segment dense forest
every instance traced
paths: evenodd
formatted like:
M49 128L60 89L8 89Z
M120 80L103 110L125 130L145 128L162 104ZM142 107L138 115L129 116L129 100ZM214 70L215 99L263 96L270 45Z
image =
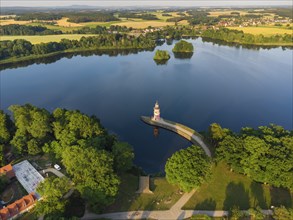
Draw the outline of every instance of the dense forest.
M169 55L168 51L162 50L157 50L154 57L152 58L155 60L168 60L170 59L170 55Z
M39 12L37 13L26 13L19 15L18 14L15 18L15 20L25 21L42 20L58 20L62 18L62 15L58 13L51 13Z
M38 21L45 20L49 21L58 20L62 18L62 17L66 17L70 19L68 21L77 23L84 22L88 22L95 21L100 22L115 21L120 20L114 16L113 17L113 13L105 12L96 12L88 11L86 12L69 12L49 13L44 12L32 13L26 13L15 16L15 20L25 20L29 21L40 20Z
M119 19L114 16L113 13L101 12L78 12L76 13L64 13L63 16L69 18L68 21L71 22L77 23L86 22L105 22L114 21L118 21Z
M191 45L193 44L186 41L182 40L178 42L177 42L172 50L175 53L192 53L194 49L193 45Z
M147 49L156 47L155 41L147 37L142 36L136 37L128 35L116 34L103 34L98 36L88 37L82 37L79 41L77 40L62 39L60 42L53 42L36 44L32 44L28 41L22 39L18 39L13 41L0 41L0 59L5 59L13 57L22 57L32 55L38 56L47 54L55 52L61 52L71 50L80 51L85 50L112 49Z
M253 179L254 181L272 185L272 186L288 188L291 192L293 189L293 132L284 129L283 127L271 124L270 126L261 126L256 129L248 127L245 127L241 129L240 133L234 133L230 130L221 128L221 126L217 124L211 124L209 133L211 141L216 145L216 160L222 160L228 163L233 171L246 175Z
M21 158L24 156L31 155L49 154L53 158L62 161L62 165L66 168L67 173L74 184L74 188L80 193L83 199L87 201L89 205L97 211L112 203L117 194L120 181L119 175L132 167L132 161L134 157L133 149L129 144L117 141L115 137L108 134L101 124L98 118L94 116L89 116L78 111L58 108L51 113L44 109L27 104L22 106L14 105L9 108L13 116L13 123L8 115L0 111L0 122L1 126L0 135L1 146L12 147L12 151ZM65 187L65 192L68 191L68 180L58 178L51 181L46 181L39 186L38 190L46 199L39 202L36 209L39 214L53 215L56 218L63 214L66 201L62 198L63 192L57 200L57 198Z
M126 33L131 31L132 30L131 26L130 28L128 28L125 26L112 25L108 28L107 28L104 26L97 26L92 28L90 27L84 27L80 29L71 31L74 34L103 34L111 32L117 32L122 33L120 32Z
M226 28L222 28L218 30L210 29L203 31L201 35L202 37L207 38L221 40L228 42L231 42L243 44L259 44L274 43L278 44L279 43L292 43L293 41L292 35L287 34L281 35L274 35L266 37L267 36L260 35L256 35L245 33L242 31L235 30L231 30Z
M11 25L6 25L0 26L0 35L49 35L58 34L62 34L62 31L58 30L52 30L47 28L43 26L31 26L15 24L9 24Z
M119 15L120 18L128 18L126 19L133 18L137 19L150 20L158 20L158 19L154 14L144 13L134 13L124 12L120 12Z

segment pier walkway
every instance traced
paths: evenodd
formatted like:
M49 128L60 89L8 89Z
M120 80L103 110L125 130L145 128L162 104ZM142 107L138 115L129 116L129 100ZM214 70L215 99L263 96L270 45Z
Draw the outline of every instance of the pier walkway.
M180 135L188 140L192 143L196 145L199 145L204 150L207 155L207 156L211 157L211 152L207 145L204 143L203 138L200 134L192 129L181 124L177 123L167 120L161 118L158 120L152 120L152 118L150 117L142 116L141 119L146 123L155 126L164 128L168 130L170 130Z

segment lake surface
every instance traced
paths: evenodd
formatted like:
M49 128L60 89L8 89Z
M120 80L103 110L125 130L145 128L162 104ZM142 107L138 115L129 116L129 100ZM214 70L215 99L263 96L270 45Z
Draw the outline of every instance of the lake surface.
M248 126L255 127L272 123L278 124L288 129L292 129L292 50L279 48L271 49L245 49L241 47L222 46L198 40L189 40L195 47L195 52L191 59L175 59L171 51L173 47L165 44L156 48L170 50L171 58L166 65L157 65L152 59L155 51L141 52L124 56L120 55L114 57L93 55L88 57L76 56L70 59L63 58L52 64L35 64L25 67L3 70L0 75L1 85L1 109L6 111L10 105L30 103L47 109L51 111L58 107L70 109L78 109L83 112L96 115L107 129L118 136L120 140L129 142L135 149L135 163L140 166L146 171L151 173L163 171L166 160L178 149L190 146L189 142L171 132L160 129L159 137L154 137L153 128L139 120L141 115L152 115L154 103L158 99L161 109L161 114L163 118L184 124L199 131L208 129L209 124L216 122L237 132L241 127Z

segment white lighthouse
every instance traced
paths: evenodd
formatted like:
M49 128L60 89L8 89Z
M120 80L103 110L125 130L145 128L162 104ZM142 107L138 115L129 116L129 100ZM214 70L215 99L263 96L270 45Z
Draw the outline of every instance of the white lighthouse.
M160 120L160 110L159 105L157 100L154 107L154 114L152 119L158 121L156 120Z

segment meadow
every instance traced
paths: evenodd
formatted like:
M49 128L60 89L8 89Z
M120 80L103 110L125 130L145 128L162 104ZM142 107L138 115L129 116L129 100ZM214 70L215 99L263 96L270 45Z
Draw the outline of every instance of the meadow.
M62 40L60 39L78 40L82 37L85 36L95 36L92 34L64 34L60 35L45 35L41 36L37 35L29 36L0 36L0 41L11 40L20 39L24 39L31 42L33 44L45 43L52 42L59 42Z
M293 30L282 28L284 27L268 26L263 26L261 27L227 27L230 29L234 29L244 31L242 32L256 35L262 34L265 36L270 36L278 34L280 35L287 34L293 34Z
M249 177L239 174L230 171L227 165L223 163L219 163L218 165L214 165L212 171L212 175L209 181L203 184L185 205L183 209L215 210L230 210L233 206L237 206L241 209L246 209L259 206L264 209L268 209L272 206L278 206L282 204L288 207L292 207L292 195L288 190L280 188L276 188L252 181Z

